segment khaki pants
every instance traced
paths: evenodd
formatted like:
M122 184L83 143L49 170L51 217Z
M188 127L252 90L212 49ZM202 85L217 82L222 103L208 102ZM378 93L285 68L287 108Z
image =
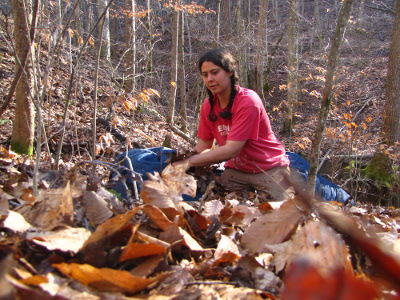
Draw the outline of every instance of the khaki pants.
M282 201L294 197L295 193L294 187L290 183L289 179L291 175L290 174L290 167L276 167L269 170L258 173L248 173L233 169L227 168L221 176L221 183L227 190L236 191L242 191L249 188L254 188L255 190L267 193L271 197L273 201Z

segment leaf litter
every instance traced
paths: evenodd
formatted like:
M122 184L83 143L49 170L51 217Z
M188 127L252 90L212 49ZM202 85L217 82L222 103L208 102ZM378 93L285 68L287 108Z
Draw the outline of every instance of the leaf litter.
M100 185L96 188L89 184L89 176L80 174L77 167L60 177L58 186L43 185L37 196L25 197L32 187L32 179L23 168L14 166L16 158L7 158L4 152L0 164L7 167L8 176L0 193L1 231L0 240L1 268L0 289L4 295L17 298L64 299L227 299L399 299L400 273L398 231L399 212L395 209L364 205L344 206L335 203L319 202L303 195L279 204L265 201L257 194L227 194L218 190L218 184L208 178L208 189L199 201L183 202L182 194L195 196L199 178L211 177L207 172L196 178L188 172L186 165L169 166L160 174L156 173L142 183L141 200L128 205Z

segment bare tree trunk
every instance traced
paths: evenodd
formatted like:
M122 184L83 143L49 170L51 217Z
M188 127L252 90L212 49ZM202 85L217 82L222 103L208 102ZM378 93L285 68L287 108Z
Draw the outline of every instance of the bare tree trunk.
M299 91L298 82L298 68L299 70L298 61L298 24L299 4L298 0L291 0L290 3L289 15L288 32L288 69L287 86L288 98L286 110L286 114L284 123L283 128L283 132L291 132L294 124L294 113L297 109L298 95L298 89Z
M218 47L220 43L220 25L221 7L221 0L217 0L217 4L216 19L216 23L214 35L214 41L213 45L214 47Z
M103 31L101 35L102 35L102 40L98 41L101 45L101 58L107 60L105 61L110 61L111 57L111 43L110 38L109 17L109 10L106 10L106 14L105 15ZM107 5L107 0L100 0L98 3L98 12L99 16L103 12Z
M147 19L148 33L148 55L147 70L148 72L152 72L153 68L153 40L152 42L153 29L151 15L151 7L150 0L147 0L147 5L148 15Z
M311 31L310 44L310 50L313 50L315 37L320 41L319 46L321 45L321 32L322 32L320 16L320 9L319 0L314 0L313 17L313 30Z
M385 115L381 133L383 142L390 146L395 144L396 142L400 142L400 37L400 0L397 0L396 15L393 29L388 68L386 90Z
M30 18L29 7L25 6L26 1L22 0L12 0L12 9L14 20L15 54L17 63L15 69L16 73L22 72L21 76L17 84L15 91L16 106L11 139L11 148L16 152L31 155L33 154L34 128L35 111L33 101L30 96L31 94L33 82L30 68L33 64L30 58L35 55L29 55L33 48L31 47L34 35L30 33ZM28 67L24 68L24 65Z
M184 12L183 10L179 12L180 16L179 21L179 26L178 49L178 66L179 80L180 102L180 114L182 123L181 126L181 130L186 133L187 130L187 107L186 109L187 103L186 91L185 76L185 70L184 47L184 22L185 24L184 16Z
M179 28L178 30L179 22L179 12L175 9L172 13L173 18L172 27L171 34L172 32L172 38L171 61L170 86L167 117L166 121L170 124L174 123L175 103L176 94L177 86L177 80L178 58L178 40Z
M257 92L265 104L264 93L263 89L264 87L264 68L265 58L267 53L266 40L266 28L267 20L268 0L260 0L259 9L259 14L257 36L257 46L255 68L256 74L255 87Z
M332 44L328 59L327 71L325 77L325 86L322 94L322 98L316 130L312 143L309 161L310 159L310 165L308 179L308 186L309 192L314 196L315 188L315 181L318 167L320 147L325 129L326 121L330 109L331 101L331 94L333 83L333 79L335 70L339 56L339 49L342 42L345 28L348 21L351 6L353 0L344 0L337 22L335 33L332 39Z
M225 41L229 41L232 35L232 31L230 13L231 9L230 8L230 0L222 0L222 4L223 24L223 40Z
M129 12L125 16L125 25L126 23L125 32L125 45L127 53L125 59L125 75L126 81L124 87L126 93L131 94L135 92L136 88L136 82L135 78L136 74L136 19L135 15L136 5L134 0L125 0L125 9Z
M365 0L360 0L360 2L357 13L357 26L361 27L362 26L364 10L365 6Z

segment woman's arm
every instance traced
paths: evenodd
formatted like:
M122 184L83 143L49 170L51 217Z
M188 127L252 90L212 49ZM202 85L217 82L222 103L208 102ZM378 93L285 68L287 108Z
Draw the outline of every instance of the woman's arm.
M238 154L243 147L247 141L230 141L229 139L225 145L209 151L203 151L207 149L205 149L198 154L192 156L188 158L190 167L195 166L204 166L213 164L228 160L232 158Z
M199 138L197 143L194 149L197 153L201 153L212 148L214 140L206 140Z

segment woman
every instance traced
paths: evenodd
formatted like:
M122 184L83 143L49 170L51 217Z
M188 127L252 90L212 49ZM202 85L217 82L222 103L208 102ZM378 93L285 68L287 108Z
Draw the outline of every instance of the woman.
M287 178L290 174L289 167L289 160L285 153L285 149L273 133L270 122L261 99L254 91L241 87L237 83L238 79L235 60L229 52L223 49L213 49L204 54L200 59L198 66L209 96L202 104L198 134L198 141L195 147L196 154L188 158L189 166L204 166L225 161L225 170L221 177L221 183L226 189L236 191L252 188L269 194L271 200L280 201L294 197L294 190ZM219 146L212 150L215 139Z

